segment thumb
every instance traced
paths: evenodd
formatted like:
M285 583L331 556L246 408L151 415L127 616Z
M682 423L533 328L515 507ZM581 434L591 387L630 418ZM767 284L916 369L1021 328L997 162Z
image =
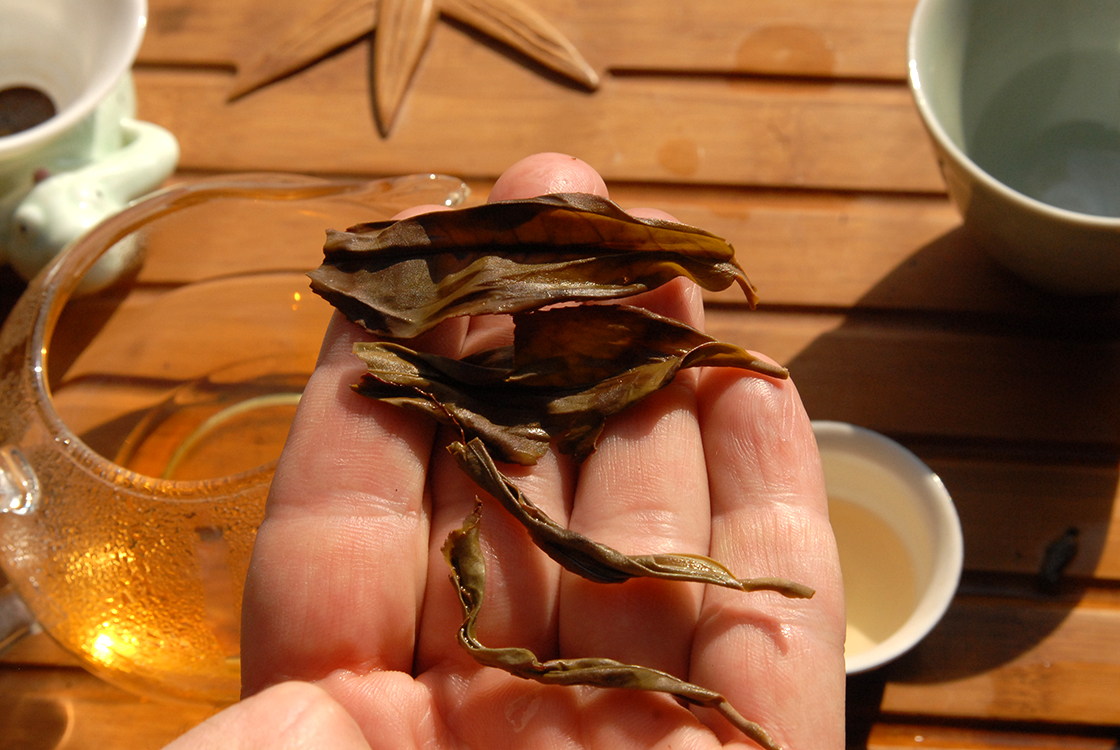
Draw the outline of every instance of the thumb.
M344 709L322 689L309 683L292 681L278 684L219 712L166 746L164 750L317 750L322 747L337 750L370 750L356 723Z

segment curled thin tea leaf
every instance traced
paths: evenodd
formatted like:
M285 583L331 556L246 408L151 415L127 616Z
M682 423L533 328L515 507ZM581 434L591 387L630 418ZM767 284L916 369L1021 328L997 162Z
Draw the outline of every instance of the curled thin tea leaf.
M562 658L541 662L531 650L516 647L492 648L484 646L476 636L476 623L483 602L485 585L485 564L478 538L478 528L481 506L477 504L460 529L452 531L443 547L443 553L452 570L452 579L459 597L464 617L458 636L459 642L479 664L504 670L518 677L552 685L584 685L608 688L622 688L667 693L691 704L715 709L752 740L768 750L779 750L778 745L763 727L739 714L722 694L685 681L661 671L604 658Z
M498 469L480 440L474 439L467 443L453 442L448 448L463 470L482 489L498 500L527 530L536 545L562 566L589 580L602 583L618 583L635 577L647 577L712 584L748 592L764 590L774 591L790 598L811 598L815 592L810 587L780 578L737 579L723 564L702 555L678 554L627 555L559 525L526 497L509 478Z
M634 218L605 198L587 194L558 194L531 199L497 202L459 210L433 212L398 221L361 224L343 232L330 232L324 248L324 263L310 274L313 290L371 333L394 338L412 338L452 316L517 312L561 302L614 299L653 289L681 275L714 292L738 283L753 306L757 297L742 268L734 260L734 249L723 239L697 228L660 220Z
M534 464L556 439L560 450L581 461L592 452L607 418L626 409L671 382L681 368L705 366L736 367L779 378L788 377L787 372L735 346L718 341L686 325L639 308L622 305L582 305L514 315L513 347L486 351L462 361L426 354L392 342L365 342L355 345L355 353L366 363L368 372L355 388L361 394L415 409L459 427L467 440L479 436L497 460L522 464Z

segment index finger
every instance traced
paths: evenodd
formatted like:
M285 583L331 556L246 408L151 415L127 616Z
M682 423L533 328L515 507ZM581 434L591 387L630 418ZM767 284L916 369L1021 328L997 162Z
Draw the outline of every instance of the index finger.
M394 407L360 397L350 391L364 367L351 355L352 342L369 336L337 314L328 331L321 360L306 388L273 481L265 519L258 532L244 595L242 651L243 694L248 695L283 679L315 680L338 668L409 670L417 616L425 579L428 534L425 501L426 468L434 432L433 424Z

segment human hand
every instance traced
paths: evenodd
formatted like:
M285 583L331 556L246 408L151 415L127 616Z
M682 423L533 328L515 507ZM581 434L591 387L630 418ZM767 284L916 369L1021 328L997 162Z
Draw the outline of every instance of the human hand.
M723 694L742 715L759 723L789 750L842 748L844 695L844 614L841 582L815 440L793 383L721 368L682 372L672 384L608 422L597 451L579 468L551 452L534 466L504 469L546 514L584 535L627 553L680 552L708 554L742 577L777 576L808 584L818 592L809 600L646 578L613 585L594 584L559 569L497 503L485 497L481 528L488 578L478 633L484 645L529 647L540 659L593 655L656 668ZM243 693L254 697L231 711L261 710L293 696L314 708L300 715L313 726L321 715L345 748L372 747L510 747L701 748L751 743L713 710L685 708L666 695L623 690L545 686L477 665L455 640L463 615L440 546L472 510L479 491L443 449L448 438L429 420L351 392L364 367L350 352L353 343L369 336L337 315L326 337L319 365L305 393L272 486L266 518L259 531L246 588L242 640ZM578 160L546 153L515 164L494 186L491 200L528 197L550 192L607 192L599 175ZM425 335L424 348L455 357L506 342L508 320L456 319ZM681 280L631 300L703 330L703 309L698 288ZM223 748L244 724L235 715L221 717ZM314 682L331 697L302 688L260 691L289 680ZM649 209L634 214L667 217Z

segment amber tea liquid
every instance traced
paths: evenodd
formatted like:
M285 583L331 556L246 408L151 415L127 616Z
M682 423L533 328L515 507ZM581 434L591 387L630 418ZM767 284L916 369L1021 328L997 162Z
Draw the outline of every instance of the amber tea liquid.
M41 536L66 541L53 546L46 568L66 582L52 595L50 633L111 681L143 691L146 685L159 684L161 693L219 703L237 700L241 595L255 532L261 520L274 463L280 456L302 391L312 371L331 308L307 293L303 274L284 272L221 278L173 287L149 286L74 301L60 320L48 365L54 410L83 445L106 460L103 477L115 485L91 484L76 471L70 496L28 524L51 525Z
M914 564L902 539L882 518L864 507L842 498L829 497L830 520L837 539L847 607L847 635L844 654L849 657L864 652L885 640L906 622L915 606L917 597Z

